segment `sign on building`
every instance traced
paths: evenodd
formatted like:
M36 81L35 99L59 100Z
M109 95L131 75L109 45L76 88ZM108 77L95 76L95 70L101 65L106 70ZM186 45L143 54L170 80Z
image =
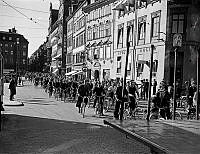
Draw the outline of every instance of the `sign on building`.
M180 34L174 34L173 39L173 47L181 47L182 45L182 35Z

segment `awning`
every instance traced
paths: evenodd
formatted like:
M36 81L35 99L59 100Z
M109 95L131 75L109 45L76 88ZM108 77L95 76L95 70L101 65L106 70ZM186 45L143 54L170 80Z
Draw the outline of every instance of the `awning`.
M73 75L84 73L81 71L78 71L72 74Z
M62 56L63 55L59 54L56 56L52 58L57 59L58 59L62 57Z
M90 43L89 42L86 46L86 48L89 48L90 47Z
M109 40L108 40L104 42L103 45L111 44L113 43Z
M56 73L60 70L56 69L51 73L56 74L58 74Z
M78 71L72 71L67 73L64 75L69 76L77 72Z
M125 5L122 3L125 3L125 0L118 2L118 4L116 4L116 5L112 10L124 11L125 9Z
M95 47L97 45L95 41L90 47Z
M98 44L97 42L97 46L99 46L103 45L103 42L101 40Z

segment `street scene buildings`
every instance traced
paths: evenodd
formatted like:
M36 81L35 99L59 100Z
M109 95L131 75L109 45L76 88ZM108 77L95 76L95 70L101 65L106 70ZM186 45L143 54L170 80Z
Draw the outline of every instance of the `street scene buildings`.
M165 153L200 153L200 124L199 119L200 115L199 74L200 32L200 0L58 0L58 6L56 10L54 1L49 0L49 11L29 9L8 4L5 0L1 0L0 7L10 7L32 22L42 27L27 27L34 29L33 37L38 29L45 29L35 19L24 14L16 9L22 9L33 12L48 14L48 23L45 28L48 32L44 39L32 54L28 57L29 42L24 35L18 33L15 27L6 31L0 31L0 153L73 153L103 153L120 153L150 153L154 154ZM0 16L14 17L0 12ZM44 3L37 1L38 5ZM22 25L22 29L28 28ZM17 3L24 4L26 1Z
M196 57L199 45L199 25L199 12L195 5L199 3L198 1L189 1L185 2L156 0L148 1L136 1L132 0L128 1L124 0L117 1L113 0L105 1L72 1L71 5L66 5L68 13L65 19L66 37L65 43L66 47L63 52L61 50L64 45L62 41L62 29L58 25L62 25L61 18L62 8L54 14L54 20L52 14L50 17L50 23L55 22L49 32L47 45L51 44L50 50L51 54L51 66L49 71L53 73L61 74L61 68L64 70L67 76L76 76L76 79L88 78L89 79L97 79L101 81L115 79L119 80L124 78L127 48L127 40L130 44L127 66L127 80L136 80L139 84L141 80L149 81L149 74L151 54L151 50L153 50L152 72L153 80L155 79L158 83L165 79L169 85L173 85L174 75L174 51L177 50L177 55L176 61L177 65L176 74L178 78L177 84L182 85L185 81L196 80L197 72L197 61ZM175 34L179 34L181 38L181 46L177 49L173 43ZM52 6L50 6L51 14L57 10L52 10ZM66 65L61 67L62 63L66 63ZM65 60L62 59L64 53ZM59 5L62 5L62 0Z

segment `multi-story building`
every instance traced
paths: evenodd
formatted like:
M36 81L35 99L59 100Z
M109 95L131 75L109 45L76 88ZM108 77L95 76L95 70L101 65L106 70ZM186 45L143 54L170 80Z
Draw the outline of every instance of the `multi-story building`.
M72 10L70 10L70 14L69 15L66 19L67 29L67 47L66 62L66 73L72 72L73 74L72 70L73 58L73 49L72 51L73 47L72 49L73 41L73 21Z
M58 13L59 11L55 9L52 8L52 3L50 3L50 15L49 20L48 37L48 47L47 45L48 51L48 55L50 55L49 58L50 72L58 73L58 63L55 58L51 58L57 56L57 50L58 34L58 21L57 23L58 17Z
M85 19L85 15L82 10L82 8L88 5L88 1L80 1L77 6L77 9L73 11L72 15L73 19L69 20L68 25L71 23L71 31L73 35L70 35L70 40L67 40L71 42L70 47L70 49L72 49L72 54L69 49L69 51L67 51L68 56L67 56L70 60L72 56L72 61L73 65L72 66L71 71L75 71L74 72L75 79L82 79L85 75L85 73L83 73L82 69L85 64L85 23L86 25ZM72 48L71 47L72 45Z
M192 78L196 80L197 73L196 68L198 66L196 56L199 49L199 37L200 33L199 29L200 19L199 21L200 12L198 9L200 2L199 0L189 1L184 1L176 0L172 1L160 0L143 0L131 1L121 0L116 3L114 10L116 10L114 14L115 26L113 33L117 35L114 38L114 54L115 58L114 63L116 77L120 78L124 77L125 65L126 60L127 42L130 43L128 67L127 68L127 78L137 80L137 81L149 79L150 61L151 52L153 49L153 68L152 70L153 78L159 82L164 79L170 84L173 85L175 57L174 51L177 51L177 67L176 72L177 82L180 84ZM180 45L177 50L177 45Z
M114 8L118 11L115 11L115 23L114 34L116 34L114 44L114 52L115 58L114 62L116 75L117 78L123 78L125 71L127 71L127 75L127 79L142 80L149 80L149 65L151 54L152 46L153 44L153 58L154 56L153 65L153 78L159 81L163 80L164 74L164 69L165 44L158 39L162 38L165 39L162 34L167 32L166 31L167 7L167 1L153 0L155 1L148 1L149 3L141 1L135 2L135 1L131 4L123 1L119 1ZM125 65L127 49L127 41L130 45L128 59L127 70L125 69ZM135 10L136 4L137 6Z
M25 39L23 35L17 33L16 29L14 28L8 30L10 32L0 31L0 51L3 56L4 62L4 73L14 72L17 73L22 74L26 72L27 69L28 47L29 42Z
M87 69L88 67L87 74L88 78L97 79L101 81L104 80L110 79L115 77L115 75L113 71L113 61L114 57L113 50L113 39L114 33L112 33L114 26L112 10L113 4L116 0L98 0L94 1L91 1L91 4L83 8L84 12L87 14L86 29L86 39L87 61Z

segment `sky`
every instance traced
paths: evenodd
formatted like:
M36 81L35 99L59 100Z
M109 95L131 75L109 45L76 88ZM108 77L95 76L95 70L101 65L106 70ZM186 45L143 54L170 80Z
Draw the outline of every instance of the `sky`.
M49 13L50 2L52 2L53 8L54 9L58 9L59 7L59 0L0 0L0 31L7 31L8 33L8 29L15 27L17 31L17 33L21 34L29 41L28 56L30 57L32 53L36 51L39 47L40 45L44 43L48 34L48 27L49 23L48 18L49 20L50 11Z

